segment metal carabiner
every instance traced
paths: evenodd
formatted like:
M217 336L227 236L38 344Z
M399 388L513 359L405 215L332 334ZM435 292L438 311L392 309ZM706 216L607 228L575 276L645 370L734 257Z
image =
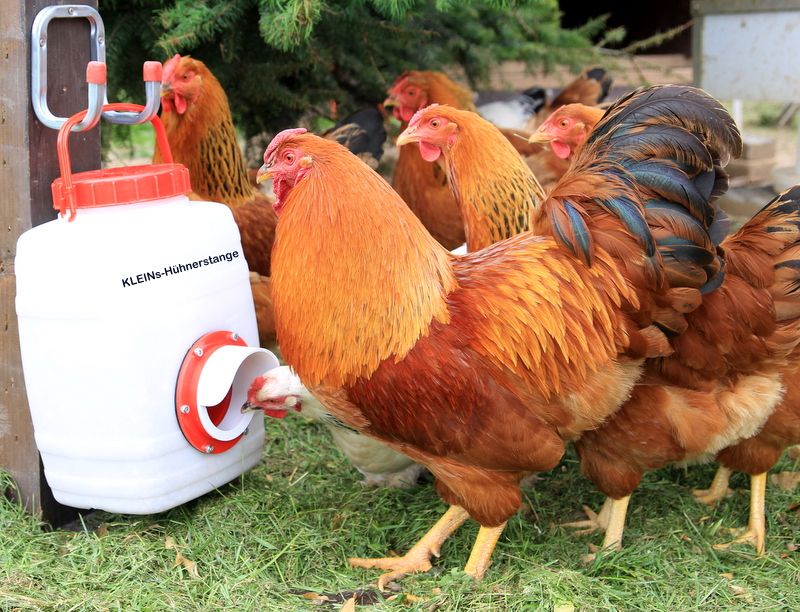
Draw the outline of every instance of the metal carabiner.
M68 118L55 116L50 110L47 101L47 29L51 20L58 18L85 18L90 22L91 54L91 61L105 63L105 39L104 26L99 14L94 8L86 5L63 5L46 7L37 14L32 24L32 51L31 62L32 78L31 82L33 107L36 115L41 123L53 129L59 129ZM80 123L73 127L73 131L84 131L94 126L98 122L106 95L106 86L104 78L102 84L89 81L88 94L87 115Z
M67 118L54 115L50 110L47 101L47 29L51 20L58 18L86 18L90 23L91 56L92 64L100 63L105 64L106 53L104 24L97 10L87 5L62 5L46 7L37 14L32 25L32 54L31 61L32 77L31 81L32 93L32 101L35 113L40 122L53 129L58 129L66 122ZM88 79L88 111L84 119L72 128L72 131L84 131L93 127L102 115L109 122L132 125L150 121L158 112L160 104L161 68L160 62L145 62L143 69L145 85L146 100L145 109L141 113L109 111L102 112L102 106L108 104L105 77L101 84L97 78ZM89 72L99 76L98 69L89 67Z

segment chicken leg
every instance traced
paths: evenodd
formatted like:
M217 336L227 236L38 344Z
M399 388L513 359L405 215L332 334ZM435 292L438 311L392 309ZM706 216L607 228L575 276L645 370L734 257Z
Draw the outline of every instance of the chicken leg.
M730 495L731 491L728 486L732 471L724 466L720 465L709 488L704 490L702 489L696 489L692 490L693 495L701 502L708 505L714 505L719 501Z
M465 573L477 580L481 580L491 563L491 557L497 542L505 527L506 522L496 527L487 527L481 526L472 549L470 556L464 569Z
M430 561L431 556L439 557L442 543L469 518L468 513L460 506L452 505L430 530L402 557L374 558L351 558L347 560L352 567L371 568L377 568L387 570L392 570L378 577L377 586L382 592L387 582L401 578L409 573L429 571L432 567Z
M602 549L605 550L621 550L622 546L622 539L630 496L629 495L619 499L607 498L601 511L597 518L599 523L601 515L603 518L605 534ZM593 562L596 556L593 552L582 557L582 560L586 563Z
M608 522L608 526L606 530L603 545L603 549L608 550L621 550L622 546L622 539L630 496L629 495L619 499L612 499Z
M767 476L766 472L751 476L751 485L750 508L748 527L739 537L728 543L715 545L714 549L726 549L735 544L742 543L748 543L753 545L759 555L764 553L765 549L765 495Z

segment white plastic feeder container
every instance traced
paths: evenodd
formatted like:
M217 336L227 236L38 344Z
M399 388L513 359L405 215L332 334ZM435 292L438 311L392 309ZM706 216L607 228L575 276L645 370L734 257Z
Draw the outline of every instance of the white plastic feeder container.
M243 256L238 229L228 208L220 203L188 201L189 181L187 168L173 163L70 174L66 138L79 113L58 134L62 177L53 182L54 201L60 218L29 230L19 238L16 258L17 292L16 301L24 375L36 440L54 498L69 506L135 514L160 512L184 503L232 480L259 463L264 441L263 414L240 411L254 377L279 364L273 353L258 347L258 336L247 265ZM160 150L170 159L162 125L154 119ZM107 105L114 110L142 109L131 105Z

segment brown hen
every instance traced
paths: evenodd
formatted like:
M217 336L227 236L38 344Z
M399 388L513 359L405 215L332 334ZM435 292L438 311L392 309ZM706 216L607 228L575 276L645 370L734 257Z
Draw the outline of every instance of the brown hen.
M796 320L800 302L790 281L798 280L790 266L777 275L772 268L794 257L797 250L799 210L794 191L775 201L736 234L718 246L724 233L721 212L705 206L727 188L727 177L719 167L724 158L701 150L672 124L690 129L696 136L708 133L708 124L723 119L719 106L713 113L696 104L697 90L672 86L635 92L615 105L591 134L586 147L612 134L645 157L617 169L635 175L645 200L645 222L653 236L671 286L702 290L674 290L668 299L647 302L647 296L639 294L652 318L670 335L675 355L647 361L645 376L621 410L600 427L583 435L576 443L583 469L601 490L615 500L600 517L601 523L611 520L604 546L620 546L628 498L644 472L672 462L706 457L759 431L781 397L781 370L800 337ZM585 225L586 211L577 205L547 216L536 181L490 124L470 113L435 106L419 112L399 141L419 141L423 155L432 160L442 153L465 218L469 248L478 248L530 228L539 233L569 239L578 255L594 238ZM749 250L759 267L748 270L732 265L708 282L709 271ZM661 148L670 142L685 152L667 165L658 159ZM738 135L727 117L731 131L737 135L728 144L734 154L741 150ZM683 155L693 156L698 166L688 171ZM633 217L628 217L627 231L642 231ZM611 253L622 251L613 241L608 242ZM688 217L676 201L694 211ZM653 127L649 130L637 126L638 119ZM581 148L578 158L588 154Z
M751 286L761 287L768 282L773 282L772 298L775 302L776 319L785 322L800 316L800 302L796 293L797 271L800 267L799 250L796 246L798 189L794 188L772 202L738 233L722 243L727 250L728 272L748 281ZM744 542L752 544L760 554L765 548L765 499L766 473L777 461L784 448L800 443L800 384L796 379L797 356L792 354L779 369L785 390L784 396L757 434L720 451L715 458L721 465L709 489L692 492L704 503L713 504L729 494L728 483L732 471L742 471L751 475L751 501L748 527L734 543ZM538 142L549 142L557 156L569 159L585 140L584 131L596 123L598 109L578 104L563 106L542 124L532 138ZM691 354L695 349L691 345L691 338L696 337L700 346L711 340L688 334L681 342L685 344L684 353ZM730 296L727 308L731 320L737 320L736 305L741 296ZM730 325L716 319L714 323L715 337ZM751 303L742 316L753 317L760 307ZM598 519L592 512L589 524L596 521L607 524L608 513ZM790 338L795 332L784 323L784 334L788 333ZM748 326L743 326L739 333L746 332ZM696 386L697 381L690 381L690 385ZM729 544L716 546L725 549Z
M221 84L202 61L177 54L165 63L162 81L162 118L174 160L189 169L193 191L192 198L224 203L230 208L240 233L244 256L252 273L251 282L261 345L265 345L276 340L269 277L276 222L272 199L255 187L248 176L244 159L238 143L227 96ZM357 111L325 133L325 138L338 141L371 165L381 156L386 135L381 114L376 108ZM160 152L156 149L155 162L160 161Z
M261 276L269 277L272 247L277 219L270 198L255 188L249 181L243 156L239 147L227 97L220 83L202 61L186 56L176 55L165 63L162 80L162 116L174 161L185 165L189 169L194 198L223 203L229 207L240 232L243 253L250 270ZM274 327L270 288L259 280L252 284L256 309L260 342L264 345L274 340ZM161 152L156 150L154 160L159 161Z
M449 250L465 243L464 224L447 182L446 174L439 165L426 164L415 149L401 148L391 184L435 238ZM396 79L384 104L405 127L415 112L429 104L444 104L465 110L476 111L471 92L457 84L441 71L408 71ZM529 134L523 129L498 128L516 150L537 174L541 184L550 187L563 175L568 165L549 151L524 141ZM602 69L596 68L586 72L571 83L549 104L537 113L536 125L561 105L573 100L595 105L600 102L608 91L611 80Z

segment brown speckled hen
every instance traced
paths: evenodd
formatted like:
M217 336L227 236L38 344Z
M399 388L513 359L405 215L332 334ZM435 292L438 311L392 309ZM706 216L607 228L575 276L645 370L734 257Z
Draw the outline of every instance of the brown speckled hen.
M162 81L162 118L175 162L183 164L189 169L194 198L224 203L230 208L239 229L245 258L251 271L251 282L261 344L274 341L274 322L269 278L272 246L274 241L276 220L272 199L261 192L250 180L242 153L238 144L228 99L223 87L206 65L198 59L177 54L165 63ZM381 114L376 108L366 108L351 114L325 133L324 137L345 145L365 162L375 167L382 153L386 135ZM155 161L160 160L160 153L156 150Z
M447 181L447 177L440 164L427 164L414 148L405 147L400 149L392 184L395 189L436 239L450 250L465 242L464 223ZM431 104L441 104L468 111L477 112L470 92L457 84L443 73L435 71L408 71L396 79L384 104L405 127L416 111ZM550 188L563 174L569 165L548 150L529 143L519 136L527 137L526 130L497 128L536 174L540 184ZM551 102L536 114L535 126L560 106L572 101L594 104L599 103L607 93L610 80L602 69L593 69L576 78ZM594 77L601 77L602 84Z
M223 203L229 207L240 232L243 251L249 269L259 275L251 278L256 305L260 342L264 344L274 339L271 297L268 284L263 283L260 277L268 277L270 273L271 252L275 234L276 218L271 199L253 186L249 181L243 156L239 147L227 97L220 83L202 61L186 56L176 55L165 63L162 80L162 120L165 126L174 161L185 165L189 169L194 198ZM160 152L156 151L155 162L160 160Z

